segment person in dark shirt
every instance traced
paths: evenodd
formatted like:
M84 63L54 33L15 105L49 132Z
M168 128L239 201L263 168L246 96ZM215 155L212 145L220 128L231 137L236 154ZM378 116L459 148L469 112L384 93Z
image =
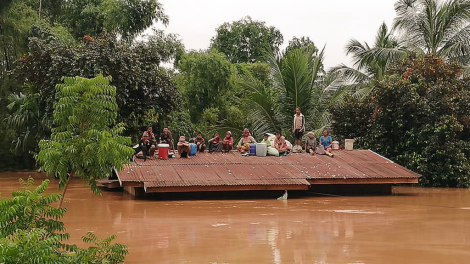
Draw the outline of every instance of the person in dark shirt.
M204 152L204 151L206 148L205 140L203 139L202 134L201 132L198 132L197 136L194 140L194 142L197 146L197 150L200 152Z
M146 132L144 132L142 137L140 141L138 146L134 148L134 155L137 155L141 150L144 158L144 162L145 160L146 162L147 156L149 156L149 152L152 146L151 142L150 142L148 133Z

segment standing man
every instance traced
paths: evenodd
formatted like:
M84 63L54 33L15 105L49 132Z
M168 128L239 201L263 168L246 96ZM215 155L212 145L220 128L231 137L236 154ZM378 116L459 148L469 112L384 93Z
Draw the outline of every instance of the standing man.
M295 146L296 148L300 147L300 151L301 153L302 145L302 139L303 133L305 130L305 118L301 111L300 107L296 107L296 113L294 116L292 131L294 135L295 141Z

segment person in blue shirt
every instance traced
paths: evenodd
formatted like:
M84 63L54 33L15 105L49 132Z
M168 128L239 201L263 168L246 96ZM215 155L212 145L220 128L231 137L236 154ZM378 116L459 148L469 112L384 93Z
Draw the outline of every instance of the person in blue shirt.
M320 137L319 141L319 145L324 147L325 153L331 157L335 156L331 153L332 148L331 147L332 141L332 137L329 135L327 130L326 129L323 131L323 135Z

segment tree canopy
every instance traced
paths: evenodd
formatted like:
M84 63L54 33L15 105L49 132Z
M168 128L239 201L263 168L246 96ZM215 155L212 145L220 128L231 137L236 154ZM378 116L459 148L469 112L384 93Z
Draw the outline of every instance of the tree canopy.
M266 54L268 50L275 53L279 51L280 46L283 42L283 36L279 30L272 26L267 26L266 23L254 20L248 16L231 23L226 22L216 29L216 35L211 40L211 48L214 48L225 54L230 62L234 63L266 61Z

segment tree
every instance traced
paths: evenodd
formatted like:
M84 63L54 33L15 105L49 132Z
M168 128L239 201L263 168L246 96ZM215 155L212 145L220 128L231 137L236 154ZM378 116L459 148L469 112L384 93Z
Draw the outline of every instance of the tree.
M253 20L248 16L231 23L226 22L216 29L217 35L211 39L211 48L214 48L225 54L230 62L234 63L266 61L266 49L276 53L279 51L279 47L283 42L283 37L279 30L272 26L268 27L265 23Z
M215 108L220 111L219 119L224 119L227 104L235 94L236 69L227 59L225 55L212 49L210 52L191 52L183 55L179 65L179 69L181 73L176 79L177 84L180 91L185 99L185 108L189 109L193 123L197 123L201 120L204 109Z
M382 23L377 32L376 39L371 47L367 42L361 43L355 39L351 39L346 46L346 55L352 55L353 63L353 67L349 67L343 64L335 67L330 70L330 74L334 75L336 78L325 90L334 92L339 89L339 93L335 95L337 99L341 99L345 93L356 93L355 96L361 97L370 92L373 85L373 80L382 80L388 67L398 60L405 57L407 53L401 41L392 34L385 23Z
M321 89L317 84L323 60L324 49L315 57L313 49L297 49L289 51L284 57L269 56L269 62L272 71L273 85L274 90L267 87L261 82L249 74L244 77L245 81L241 83L249 95L243 99L249 118L252 122L252 128L254 135L259 136L265 133L272 133L278 130L291 131L292 118L295 112L295 107L300 107L307 120L307 129L312 129L319 125L322 111L322 107L320 102L322 93Z
M333 118L333 128L338 138L355 138L357 145L361 148L371 149L393 160L422 175L420 183L427 186L470 187L470 163L468 158L470 153L470 80L460 78L464 70L455 63L446 63L443 58L428 55L424 57L411 57L400 61L390 67L388 74L382 81L376 83L372 92L361 100L350 96L346 97L344 105L329 108Z
M49 184L49 180L45 180L38 186L34 188L34 180L30 177L27 181L19 180L24 190L13 192L11 199L0 200L0 241L0 263L7 263L122 263L129 249L123 245L110 243L117 237L112 235L102 240L89 231L82 239L84 243L93 243L92 247L85 249L80 248L75 245L64 244L63 241L69 238L64 225L60 220L66 212L65 208L56 209L51 205L61 199L61 194L44 194Z
M77 38L81 38L85 35L98 36L105 32L118 32L125 40L132 40L138 34L142 32L149 27L155 22L162 22L166 26L169 21L168 17L164 12L162 4L155 0L128 0L124 1L118 0L72 0L64 2L64 10L62 14L62 19L69 29L72 34Z
M138 42L135 46L130 46L116 39L115 35L110 34L97 38L89 37L83 40L82 45L72 46L56 41L47 41L36 38L32 38L29 45L30 51L28 55L22 57L18 62L18 66L13 72L15 77L21 82L33 85L38 92L45 105L46 113L52 113L54 103L55 85L59 83L63 76L82 76L88 78L92 78L99 74L112 76L112 83L117 89L116 99L119 107L118 121L126 124L130 134L135 133L140 130L142 126L155 124L159 117L166 116L177 108L180 102L180 97L175 85L166 71L159 67L161 60L161 55L168 59L168 52L152 42L147 44Z
M289 42L289 43L284 52L286 53L292 50L303 48L311 49L312 50L314 55L317 55L318 51L319 51L312 40L311 41L309 37L302 36L301 38L298 38L294 36Z
M116 88L109 85L111 78L99 75L95 78L89 79L78 77L63 77L64 83L57 85L56 102L53 115L55 127L53 128L50 140L40 140L40 151L36 158L41 165L40 170L55 174L60 180L59 187L64 189L64 197L70 180L75 175L87 180L94 193L101 193L96 185L96 180L104 178L110 175L113 168L122 169L124 163L128 162L134 152L132 148L125 146L131 144L130 138L121 136L124 130L124 123L114 125L117 115ZM63 202L62 198L59 208Z
M470 35L470 1L464 0L449 0L444 2L436 0L399 0L395 5L397 16L394 21L393 28L404 36L411 49L420 51L426 54L432 54L452 61L456 61L463 65L469 63L470 47L469 37Z

